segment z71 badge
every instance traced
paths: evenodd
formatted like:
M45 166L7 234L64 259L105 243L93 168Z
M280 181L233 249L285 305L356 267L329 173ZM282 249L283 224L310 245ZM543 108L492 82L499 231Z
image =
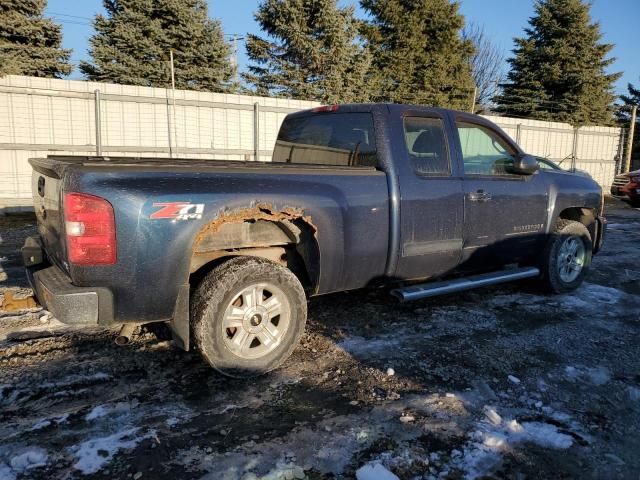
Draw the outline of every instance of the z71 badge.
M195 219L201 219L204 209L204 204L195 204L184 202L171 202L167 203L154 203L153 206L160 209L151 214L150 219L156 219L186 220Z

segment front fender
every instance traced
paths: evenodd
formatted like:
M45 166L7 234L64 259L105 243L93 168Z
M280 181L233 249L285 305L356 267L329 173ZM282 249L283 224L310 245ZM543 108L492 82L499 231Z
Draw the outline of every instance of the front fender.
M602 192L601 188L593 179L569 173L561 173L549 172L547 182L549 190L546 232L548 234L552 232L559 218L567 211L571 209L586 209L592 212L594 219L598 217L601 213Z

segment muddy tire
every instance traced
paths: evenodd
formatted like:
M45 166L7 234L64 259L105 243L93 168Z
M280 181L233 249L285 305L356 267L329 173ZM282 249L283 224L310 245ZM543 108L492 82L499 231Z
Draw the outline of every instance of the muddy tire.
M592 241L590 233L582 223L569 220L559 220L551 237L548 242L541 259L540 265L542 274L542 285L545 290L554 293L565 293L575 290L583 281L586 275L592 259Z
M270 261L255 257L236 257L215 268L202 280L196 290L191 303L191 318L194 341L205 360L215 369L225 375L238 378L258 376L278 367L289 357L298 344L305 327L307 312L307 301L302 285L291 271Z

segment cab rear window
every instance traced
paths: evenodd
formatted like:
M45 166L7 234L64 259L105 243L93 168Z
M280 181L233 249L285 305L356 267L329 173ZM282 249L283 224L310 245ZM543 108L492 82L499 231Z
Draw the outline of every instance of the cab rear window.
M370 113L339 113L330 113L312 114L299 117L291 117L285 120L280 130L273 155L273 161L278 162L298 164L325 165L355 167L377 167L377 160L373 119Z

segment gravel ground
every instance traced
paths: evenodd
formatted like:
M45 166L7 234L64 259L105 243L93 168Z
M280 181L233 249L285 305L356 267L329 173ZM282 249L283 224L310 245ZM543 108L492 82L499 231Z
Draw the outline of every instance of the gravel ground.
M595 259L585 285L570 295L544 296L526 282L399 305L384 290L352 292L313 299L310 303L308 329L301 345L281 370L252 381L229 380L213 372L196 354L178 351L162 329L144 330L126 348L114 345L115 331L66 327L36 308L0 313L0 479L114 478L151 479L199 478L232 480L309 478L314 479L355 478L366 480L436 478L637 478L640 470L640 318L640 267L637 254L640 243L640 212L614 200L608 201L609 235L604 249ZM24 237L35 230L32 216L0 218L0 296L10 290L14 299L28 292L18 253Z

